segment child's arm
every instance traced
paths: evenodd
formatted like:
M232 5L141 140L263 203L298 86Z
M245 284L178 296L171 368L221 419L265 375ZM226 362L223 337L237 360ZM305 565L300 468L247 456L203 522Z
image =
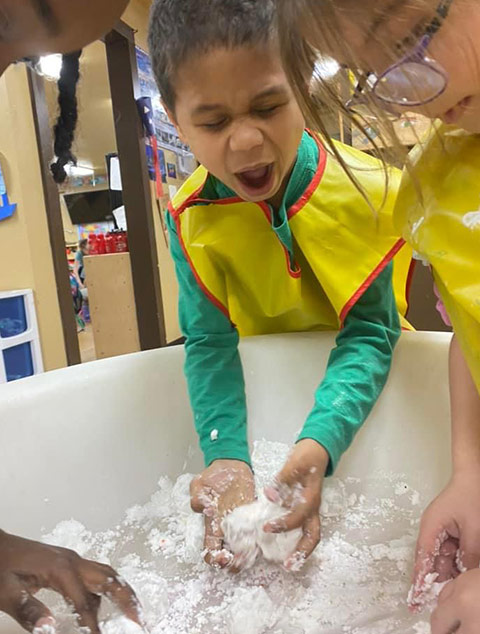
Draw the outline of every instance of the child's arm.
M393 265L391 263L378 277L351 310L346 319L343 330L338 335L335 348L330 355L325 377L315 394L315 404L298 439L311 438L321 444L328 452L330 460L326 475L333 473L343 453L347 450L381 394L389 374L394 349L401 333L401 328L392 286Z
M223 537L220 526L222 516L225 512L254 499L254 488L247 437L247 416L244 379L238 348L238 332L228 319L205 295L197 283L181 247L173 220L168 213L167 218L171 241L171 248L179 284L179 313L181 329L186 338L185 348L186 356L185 371L196 428L207 467L193 482L191 492L193 510L205 514L205 543L207 563L232 567L231 556L223 550Z
M453 429L452 448L453 469L456 474L472 472L476 473L480 472L480 397L467 364L456 337L454 337L451 344L449 361L451 404L451 412Z
M186 362L185 371L198 435L206 466L219 459L235 459L250 463L250 458L247 437L247 418L244 379L238 348L239 337L236 329L229 320L206 296L198 284L182 250L172 218L168 213L167 220L171 242L171 251L175 264L179 288L179 316L181 329L185 337Z
M303 526L304 535L295 552L286 563L287 567L293 567L310 555L318 543L320 536L320 528L318 517L324 476L333 472L341 456L348 448L376 402L386 382L389 372L394 348L401 332L400 323L392 286L392 263L378 277L351 310L337 339L337 346L331 353L325 377L315 395L315 405L306 422L298 442L284 468L277 477L276 484L300 485L305 493L301 502L293 505L291 511L277 522L270 522L266 528L273 532L282 532ZM268 497L273 500L276 496L274 489L285 490L283 486L275 486L267 490Z
M424 583L426 575L437 572L439 581L445 581L458 574L458 563L462 570L479 568L480 558L480 397L458 342L454 336L451 344L449 365L451 402L453 475L449 484L423 514L417 546L416 566L412 599L413 606L422 604ZM457 561L457 551L461 560Z

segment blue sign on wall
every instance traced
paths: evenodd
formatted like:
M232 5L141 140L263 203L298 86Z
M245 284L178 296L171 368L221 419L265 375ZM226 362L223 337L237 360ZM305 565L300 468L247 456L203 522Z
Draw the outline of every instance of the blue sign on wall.
M15 213L17 206L16 204L12 204L10 203L4 179L2 169L0 164L0 221L4 220L10 217Z

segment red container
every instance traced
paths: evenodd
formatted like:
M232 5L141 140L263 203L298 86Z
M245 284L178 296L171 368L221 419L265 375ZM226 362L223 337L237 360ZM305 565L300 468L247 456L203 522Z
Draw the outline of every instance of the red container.
M105 235L102 233L97 235L97 244L96 246L98 255L106 254L106 250Z
M105 241L106 253L109 254L115 253L115 240L114 235L110 232L106 234Z
M88 239L89 251L89 255L96 255L98 254L97 245L97 238L96 234L90 233Z
M127 236L125 231L119 231L115 233L115 252L119 253L123 253L128 251L128 245Z

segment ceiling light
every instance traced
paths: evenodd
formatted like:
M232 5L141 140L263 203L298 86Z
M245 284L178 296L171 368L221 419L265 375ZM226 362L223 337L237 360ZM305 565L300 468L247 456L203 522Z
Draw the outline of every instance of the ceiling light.
M42 75L46 78L50 80L57 81L60 77L63 61L62 55L58 54L53 54L51 55L43 56L39 59L37 68Z
M314 76L319 78L325 81L332 79L339 71L341 67L336 60L330 57L320 57L315 64Z

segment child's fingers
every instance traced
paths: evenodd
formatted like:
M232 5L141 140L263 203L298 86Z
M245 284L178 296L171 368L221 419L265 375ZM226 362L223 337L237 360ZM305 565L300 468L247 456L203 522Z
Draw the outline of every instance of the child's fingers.
M442 604L450 600L453 595L455 591L455 585L452 581L451 583L447 583L443 589L440 593L438 597L437 604L437 606Z
M310 508L304 504L297 506L288 513L280 517L265 524L264 529L265 532L274 534L288 532L303 526L307 519L310 513Z
M312 553L320 542L321 534L321 524L319 515L316 514L308 518L303 527L303 533L302 537L297 545L296 551L287 559L284 565L287 570L294 570L299 569Z
M303 469L300 469L296 461L289 459L279 473L277 473L270 485L265 488L265 493L268 499L273 502L286 507L291 505L294 489L297 485L297 488L305 476Z
M462 572L479 568L480 562L480 529L471 531L467 530L462 530L460 537L460 545L458 563L460 572Z
M55 632L55 621L49 609L29 592L28 587L21 582L14 574L7 574L0 577L0 609L4 612L8 614L14 619L26 630L32 632L36 627L49 626L49 632Z
M245 567L247 561L246 556L241 553L236 555L232 555L229 563L227 564L228 572L233 574L237 574L241 572Z
M57 582L60 591L65 599L74 609L78 622L81 627L89 628L90 634L100 634L100 629L98 619L98 612L100 605L100 597L88 591L78 571L73 569L60 572Z
M201 477L192 481L190 488L190 504L193 511L197 513L212 517L215 513L217 509L216 505L214 492L203 484Z
M205 536L204 546L209 551L221 550L223 547L224 534L221 528L221 523L218 516L211 517L207 516L204 518Z
M277 519L272 520L266 523L264 527L265 532L270 533L281 533L290 531L303 526L309 517L318 512L320 505L320 493L316 487L306 488L301 490L301 496L295 504L295 493L293 491L292 506L290 511Z
M418 599L422 596L425 590L425 580L427 576L435 572L435 556L439 551L441 546L440 539L440 532L437 524L424 521L421 526L416 548L415 566L414 570L413 589L412 601L414 605L418 603Z
M126 617L143 627L140 604L132 588L109 566L95 562L82 560L80 564L80 572L83 580L89 592L96 594L101 594L106 596L117 605Z
M438 574L437 581L441 583L442 582L447 581L453 578L457 568L458 540L449 537L440 547L439 553L434 562L434 571Z
M265 487L264 492L268 500L283 507L288 508L291 506L293 499L293 490L294 480L290 485L279 474L269 486Z
M223 569L227 569L233 573L237 571L232 568L232 563L234 556L231 552L224 548L222 550L211 553L209 559L204 559L208 564L215 568Z
M224 535L221 527L221 523L218 515L211 517L205 516L204 520L205 526L205 535L204 544L205 554L204 559L206 563L214 567L222 568L226 568L232 563L233 555L229 551L224 548Z
M204 504L202 499L201 492L203 489L203 484L200 477L195 477L192 481L190 485L190 489L191 507L194 512L199 513L203 513Z
M455 603L452 598L440 604L434 612L431 619L431 634L454 634L459 632L461 627L461 622L458 616L458 612Z
M270 502L281 505L282 503L281 497L277 488L275 485L272 485L265 487L264 490L265 495Z

